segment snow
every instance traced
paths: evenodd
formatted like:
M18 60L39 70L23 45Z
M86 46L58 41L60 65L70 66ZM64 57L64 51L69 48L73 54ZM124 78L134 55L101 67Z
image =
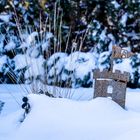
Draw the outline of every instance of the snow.
M127 132L123 135L119 137L116 139L114 140L139 140L139 137L140 129L135 129L133 130L132 130L128 132Z
M92 34L92 35L94 38L97 34L97 30L94 30Z
M19 54L14 57L15 66L15 70L17 70L25 68L27 65L27 59L30 59L25 55Z
M28 79L28 78L33 76L33 77L37 78L37 76L42 75L44 73L43 64L45 60L44 59L42 56L40 56L36 59L37 58L31 58L31 57L26 61L30 63L28 63L29 68L26 70L25 74L25 78Z
M115 0L111 2L114 6L117 10L120 6L120 4Z
M49 84L50 84L56 81L56 75L58 79L62 79L61 80L66 82L70 80L71 78L72 83L72 87L80 87L82 83L85 79L87 80L87 84L92 82L91 81L92 70L96 67L96 62L97 56L95 53L89 52L88 53L76 51L77 52L74 52L69 55L68 55L65 53L61 53L59 52L54 54L48 59L47 64L48 76L48 80L47 78ZM80 81L79 84L76 84L77 81L75 80L79 80Z
M53 34L51 32L47 32L46 36L46 40L47 40L53 37Z
M121 17L120 21L120 25L121 23L123 27L126 27L127 17L128 19L128 13L126 13Z
M64 58L68 55L66 53L58 52L50 56L47 62L47 65L50 66L54 64L56 59Z
M106 52L101 53L98 60L98 66L101 71L104 69L108 68L109 67L109 63L105 63L109 57L110 53L109 51L104 51Z
M26 40L26 42L30 44L34 42L35 41L35 37L38 36L38 32L34 32L29 35L28 36Z
M7 57L8 56L4 55L0 57L0 72L4 71L2 70L3 66L7 61Z
M15 64L15 70L17 70L22 69L27 67L27 69L24 74L25 75L25 79L29 79L28 78L33 76L35 78L39 77L38 76L43 74L44 72L43 65L44 61L45 61L43 57L41 56L37 58L33 58L28 56L29 55L25 55L19 54L20 55L16 55L13 60L14 60Z
M0 129L0 139L3 140L10 140L11 138L11 136L15 131L18 127L19 125L20 127L19 115L20 117L23 112L19 111L20 112L16 112L4 117L1 117L0 115L0 124L1 128Z
M28 91L31 92L30 88L28 87L30 86L22 85L23 84L19 85L15 85L17 86L13 85L1 84L0 87L0 100L5 103L3 108L4 108L1 113L0 116L7 116L8 114L12 114L12 113L17 111L22 108L20 107L22 106L18 106L21 105L22 99L23 96L27 96L28 94L27 90Z
M52 55L51 56L48 60L47 63L48 76L47 74L48 78L47 80L49 84L55 81L56 76L60 75L59 76L59 78L61 74L59 73L61 73L64 66L66 62L65 59L67 56L67 54L66 53L58 52L56 53L55 53Z
M48 51L48 49L49 45L50 45L48 41L47 41L43 43L42 46L42 51Z
M119 70L123 73L125 71L130 73L131 77L133 77L133 70L131 64L131 59L130 58L128 59L122 59L122 62L120 63L116 63L113 68L113 70Z
M111 41L109 45L109 47L110 51L105 51L99 54L98 56L96 53L92 52L81 52L77 51L72 53L69 55L68 55L65 53L61 53L59 52L52 55L47 61L48 83L51 84L55 81L54 78L58 77L56 78L66 81L70 79L71 79L72 83L72 87L75 88L82 86L82 83L83 85L85 81L88 85L88 83L92 83L92 70L98 68L102 71L104 69L109 69L110 65L110 57L112 49L113 41ZM135 70L132 66L133 66L133 57L125 59L119 60L121 59L114 59L113 64L114 62L113 68L114 66L114 72L115 70L119 70L123 73L124 71L129 72L131 77L131 82L134 78L134 74ZM130 47L127 47L126 50L130 51ZM136 63L139 63L139 59L136 60ZM138 73L140 71L139 67L138 69ZM137 56L138 57L139 57L138 53Z
M139 140L140 134L140 93L140 89L127 89L126 104L126 111L117 104L108 98L101 98L92 99L93 95L93 88L80 88L78 89L71 89L71 93L75 96L72 96L75 100L62 98L51 98L44 95L30 94L28 96L31 107L31 111L26 117L23 123L19 123L23 116L23 110L18 106L17 108L6 110L9 108L5 106L3 110L8 111L7 115L2 113L0 117L0 140L24 140L22 139L30 140L34 139L35 140L47 140L45 139L54 140L133 140ZM21 105L21 98L19 98L21 91L24 96L28 94L21 90L19 85L4 85L0 85L0 95L1 93L0 99L10 106L15 106L16 103L12 102L10 104L8 96L10 96L6 90L6 86L13 92L13 95L20 100ZM77 100L82 94L83 94L84 98L79 98L81 100ZM63 89L57 88L57 92L62 90ZM53 87L48 87L51 91ZM68 92L68 89L64 89L64 90ZM62 92L64 94L66 93Z
M112 46L114 45L112 40L111 43L110 41L108 48L110 53L112 50Z
M103 42L104 41L106 37L106 30L103 30L101 33L100 38Z
M4 102L0 101L0 114L2 110L4 105Z
M16 45L12 40L3 48L8 51L9 51L15 48L16 46Z
M104 130L107 126L107 128L111 127L116 129L121 127L119 123L117 124L122 118L127 120L127 114L129 117L129 114L116 104L112 102L112 101L108 99L98 98L94 100L82 102L71 101L66 99L51 99L47 97L43 96L34 95L30 95L29 97L31 101L32 110L27 118L21 126L18 131L15 138L13 139L21 139L19 140L25 139L30 140L34 137L35 140L41 139L42 140L48 139L51 140L76 140L97 139L104 140L105 136L106 138L107 139L111 139L113 135L110 135L110 131L108 131L108 133ZM117 136L118 132L112 131L113 134ZM47 105L47 109L43 107ZM32 119L34 115L35 116L34 119ZM40 121L38 121L38 118L40 118ZM127 130L126 126L124 128ZM34 126L34 129L31 128ZM99 132L99 128L101 129ZM98 134L102 133L102 135ZM23 136L25 137L21 137L21 135Z
M3 50L4 42L5 36L4 35L0 35L0 52L4 51Z
M96 65L96 60L95 62L96 57L94 53L89 53L79 52L75 52L71 54L66 58L66 60L65 69L69 71L73 71L75 72L75 76L78 78L79 77L81 79L83 79L85 75L86 75L94 69Z
M50 40L53 36L54 35L50 32L45 33L46 36L44 40L43 39L42 47L42 51L48 51L48 49L50 45Z
M10 18L10 15L4 14L0 14L0 19L4 21L5 22L9 22Z
M56 74L60 74L61 71L65 63L65 58L64 60L65 56L64 54L64 57L59 58L59 60L54 64L56 65L52 67L48 73L49 76L54 76Z

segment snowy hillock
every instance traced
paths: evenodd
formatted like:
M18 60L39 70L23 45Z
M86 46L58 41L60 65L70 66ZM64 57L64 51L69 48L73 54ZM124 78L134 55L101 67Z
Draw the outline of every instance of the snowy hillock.
M54 98L50 98L43 95L29 95L29 101L31 105L31 111L27 116L24 121L17 130L17 131L13 137L13 140L24 140L22 139L30 140L32 139L37 140L41 139L42 140L47 140L45 139L54 140L120 140L125 137L131 136L129 140L132 140L132 138L138 139L140 135L138 133L140 130L140 114L129 111L123 109L113 101L107 98L98 98L88 101L81 101L79 102L66 99Z
M30 94L26 97L28 97L31 108L30 113L26 115L25 120L23 117L24 111L21 107L22 103L22 95L26 96L26 94L22 91L21 93L21 85L0 85L0 100L5 102L4 106L0 115L0 140L24 140L22 139L31 140L47 140L45 139L54 140L139 140L140 134L140 93L140 89L127 89L126 100L126 106L125 110L117 104L108 98L99 98L93 99L93 88L77 88L79 89L55 88L56 93L64 98L51 98L44 95ZM54 93L54 87L48 87L47 87L50 93ZM27 85L26 84L26 89L29 89ZM11 97L12 94L14 98ZM11 94L8 93L11 91ZM68 98L70 99L63 99Z

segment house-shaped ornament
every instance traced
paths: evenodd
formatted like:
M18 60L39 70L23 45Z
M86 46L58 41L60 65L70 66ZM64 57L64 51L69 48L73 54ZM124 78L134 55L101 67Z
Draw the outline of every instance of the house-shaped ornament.
M115 52L117 50L116 46L112 52L113 55L112 56L111 68L108 72L108 70L99 71L101 70L97 69L93 70L93 78L95 79L94 92L94 98L99 97L111 97L113 101L114 101L120 105L121 107L125 108L126 90L127 82L129 82L129 78L130 74L127 72L120 73L122 72L118 70L115 70L113 73L113 60ZM129 55L131 54L127 52L126 51L125 49L125 53L120 52L120 55L117 54L117 59L119 55L120 58L128 58L128 54Z
M114 101L124 108L125 108L125 103L126 91L126 87L127 83L129 80L129 73L126 72L122 73L120 71L116 70L114 73L111 71L103 70L101 73L99 69L95 69L93 72L93 78L95 79L94 94L94 98L97 97L111 97L113 101Z

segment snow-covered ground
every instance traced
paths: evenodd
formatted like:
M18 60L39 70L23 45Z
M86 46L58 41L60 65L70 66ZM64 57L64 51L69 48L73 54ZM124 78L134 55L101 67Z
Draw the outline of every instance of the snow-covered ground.
M22 139L31 140L139 140L140 138L140 89L127 89L126 110L122 109L121 107L111 100L107 98L100 98L92 99L93 95L93 88L64 89L57 88L53 89L52 87L48 87L50 92L54 91L60 95L70 99L56 98L50 98L44 95L40 95L32 94L28 95L31 106L31 111L26 117L23 123L19 123L23 115L23 111L20 107L22 103L22 97L27 95L26 91L31 89L27 86L23 85L0 85L0 100L6 102L0 115L0 140L24 140Z

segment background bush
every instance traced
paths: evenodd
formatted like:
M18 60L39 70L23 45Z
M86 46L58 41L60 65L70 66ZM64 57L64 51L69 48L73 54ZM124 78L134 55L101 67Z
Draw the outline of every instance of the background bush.
M42 0L43 1L35 0L25 0L21 1L15 0L9 0L0 2L0 65L0 83L30 83L35 80L39 80L45 83L53 85L79 87L81 86L86 87L92 86L92 69L98 67L102 69L110 67L110 55L112 50L112 46L115 44L123 48L127 48L127 50L136 53L136 55L126 60L114 60L115 68L128 71L131 73L131 80L127 86L134 88L140 87L140 21L140 2L136 0L131 1L129 0L110 0L106 1L96 0Z

